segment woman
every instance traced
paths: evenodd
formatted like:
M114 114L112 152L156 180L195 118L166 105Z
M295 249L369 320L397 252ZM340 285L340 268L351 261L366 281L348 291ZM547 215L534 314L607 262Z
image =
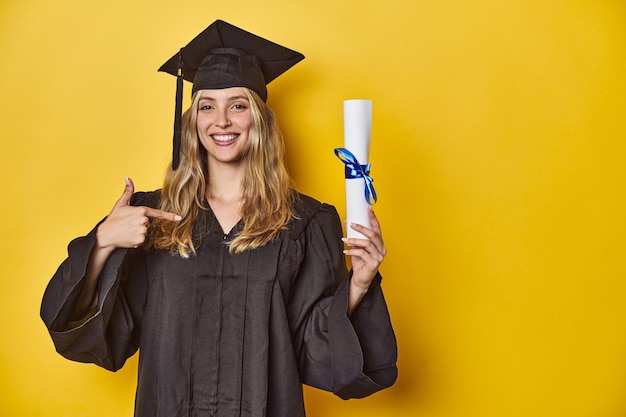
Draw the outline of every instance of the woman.
M348 248L343 252L341 224L334 208L291 190L283 159L283 141L270 108L266 104L266 84L304 57L296 53L218 20L173 57L178 77L193 79L193 102L180 121L180 135L175 135L174 155L161 192L135 193L131 179L109 215L86 236L71 242L68 257L51 280L44 296L41 313L59 352L69 359L93 363L117 371L138 348L140 352L135 416L257 416L290 417L304 416L301 383L331 391L343 398L363 397L393 384L397 376L395 339L380 286L379 266L386 253L376 216L370 211L371 228L351 226L369 239L343 239ZM344 253L352 258L352 271L346 271Z

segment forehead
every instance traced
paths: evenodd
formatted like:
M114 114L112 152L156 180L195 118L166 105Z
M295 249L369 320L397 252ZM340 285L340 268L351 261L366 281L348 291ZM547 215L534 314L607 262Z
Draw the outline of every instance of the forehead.
M243 88L239 87L228 87L230 88L218 89L209 89L199 90L199 97L202 101L203 99L210 100L217 100L238 98L242 98L247 99L248 97L246 93Z

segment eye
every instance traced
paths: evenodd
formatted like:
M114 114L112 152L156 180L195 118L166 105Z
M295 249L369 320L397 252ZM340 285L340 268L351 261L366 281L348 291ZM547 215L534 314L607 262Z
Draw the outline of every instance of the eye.
M244 111L248 108L247 107L245 104L241 103L235 103L231 108L236 111Z
M214 108L212 105L208 104L202 104L200 105L199 106L199 110L202 111L206 111L213 110Z

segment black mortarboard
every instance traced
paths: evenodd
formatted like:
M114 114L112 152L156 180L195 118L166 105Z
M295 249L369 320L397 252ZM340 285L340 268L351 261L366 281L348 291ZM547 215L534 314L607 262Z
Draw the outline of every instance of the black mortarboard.
M216 20L158 69L177 76L176 108L174 128L174 144L172 166L174 170L178 168L180 147L180 119L182 111L182 101L183 79L193 83L192 93L202 89L219 89L233 87L246 87L256 92L265 102L268 98L266 85L305 57L302 54L272 42L220 20Z

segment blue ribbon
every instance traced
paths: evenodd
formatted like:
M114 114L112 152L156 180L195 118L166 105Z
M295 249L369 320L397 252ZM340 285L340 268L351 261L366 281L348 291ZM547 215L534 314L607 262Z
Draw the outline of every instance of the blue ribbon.
M368 204L373 205L377 200L376 193L372 184L373 180L369 175L371 166L371 164L361 165L354 155L348 150L344 148L335 148L334 151L335 155L345 164L345 178L350 179L363 178L365 183L364 195Z

